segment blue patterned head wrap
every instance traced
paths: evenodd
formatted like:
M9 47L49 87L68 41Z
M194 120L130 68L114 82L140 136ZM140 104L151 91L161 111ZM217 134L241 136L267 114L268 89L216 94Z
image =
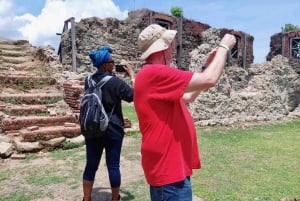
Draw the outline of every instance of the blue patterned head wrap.
M108 46L102 46L100 49L93 51L89 54L89 56L91 59L94 67L98 67L97 68L104 63L109 60L110 57L110 53L112 53L112 49Z

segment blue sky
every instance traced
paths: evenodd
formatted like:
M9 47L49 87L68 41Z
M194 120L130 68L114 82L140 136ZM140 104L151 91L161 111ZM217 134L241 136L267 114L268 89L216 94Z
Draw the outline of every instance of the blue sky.
M62 31L64 20L74 16L77 22L83 18L95 16L100 18L113 17L123 20L127 17L128 11L143 8L147 8L159 12L170 14L171 7L178 6L182 8L184 17L193 20L208 24L212 27L217 28L227 28L248 33L254 37L254 63L259 63L265 61L266 56L269 51L270 37L275 34L281 31L281 27L289 23L300 26L300 19L299 15L300 5L300 0L200 0L100 0L91 0L87 1L79 0L0 0L0 37L11 39L25 39L35 46L46 45L50 45L57 49L60 37L55 34Z

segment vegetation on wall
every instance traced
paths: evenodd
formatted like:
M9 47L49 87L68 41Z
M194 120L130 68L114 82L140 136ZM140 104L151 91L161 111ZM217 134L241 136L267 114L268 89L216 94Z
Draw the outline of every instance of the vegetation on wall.
M175 6L171 8L171 14L176 17L179 18L179 17L183 17L183 11L181 7Z
M282 26L282 31L285 32L296 31L300 30L300 27L299 26L288 23L289 24L285 24L283 28Z

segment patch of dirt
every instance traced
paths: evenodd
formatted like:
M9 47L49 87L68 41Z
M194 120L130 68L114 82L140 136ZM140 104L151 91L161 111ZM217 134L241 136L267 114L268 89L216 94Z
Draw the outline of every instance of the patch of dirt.
M40 157L35 159L23 160L12 160L10 159L0 162L0 171L9 171L13 175L8 179L3 181L0 173L0 197L4 197L12 193L20 192L25 193L35 193L38 198L30 201L82 201L82 172L86 161L81 159L85 157L85 148L83 147L71 150L78 152L71 156L67 155L61 159L62 158L56 159L50 156L51 152L44 153L40 153ZM121 157L121 172L122 178L121 191L121 195L124 201L126 200L147 201L149 198L148 185L144 183L137 187L136 190L141 189L145 192L143 196L148 198L147 200L134 197L130 192L122 190L123 189L136 184L135 183L145 179L144 177L140 162L139 140L133 137L125 136L123 141L123 145ZM92 195L93 201L110 201L111 197L111 193L107 170L105 164L104 158L102 157L101 163L97 172ZM43 180L44 175L48 175L46 169L54 172L61 177L62 175L66 178L66 182L60 182L56 184L52 182L50 185L41 185L41 181L36 182L40 185L29 184L28 180L34 180L35 177ZM73 177L69 175L80 173L80 179L75 180L76 176ZM195 196L192 201L201 201L203 200Z
M81 178L77 181L67 181L64 183L52 184L43 186L29 185L26 181L24 174L30 174L30 168L35 167L41 167L40 172L36 172L37 177L41 174L43 174L43 167L48 168L53 166L53 171L59 171L58 175L65 174L67 176L74 167L74 174L78 170L84 171L85 160L74 159L67 156L66 155L65 160L51 158L49 153L41 153L41 157L35 159L23 160L14 160L10 159L0 162L0 171L10 170L14 176L13 177L13 181L1 182L1 176L0 178L1 188L0 193L1 197L7 196L9 194L18 190L18 192L50 192L48 197L43 197L31 201L73 201L82 199L82 195ZM121 164L122 186L125 186L144 178L140 163L139 151L137 149L136 139L125 136L123 143L123 149L126 154L130 154L130 160L126 159L126 156L121 155ZM93 200L102 201L110 200L111 193L107 170L105 164L105 158L102 157L101 163L97 172L92 197L93 195ZM85 155L85 149L83 148L73 150L78 152L75 154L83 158Z

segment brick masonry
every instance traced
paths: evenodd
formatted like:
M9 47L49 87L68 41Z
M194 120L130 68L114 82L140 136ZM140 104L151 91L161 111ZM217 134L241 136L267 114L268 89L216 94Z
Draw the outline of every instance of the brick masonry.
M271 36L270 49L270 51L267 56L267 61L270 61L273 57L277 55L281 55L288 58L292 58L291 51L291 40L294 38L300 38L300 31L290 31L292 32L282 33L278 33ZM299 54L300 52L300 47L299 50ZM298 60L300 60L299 57Z

